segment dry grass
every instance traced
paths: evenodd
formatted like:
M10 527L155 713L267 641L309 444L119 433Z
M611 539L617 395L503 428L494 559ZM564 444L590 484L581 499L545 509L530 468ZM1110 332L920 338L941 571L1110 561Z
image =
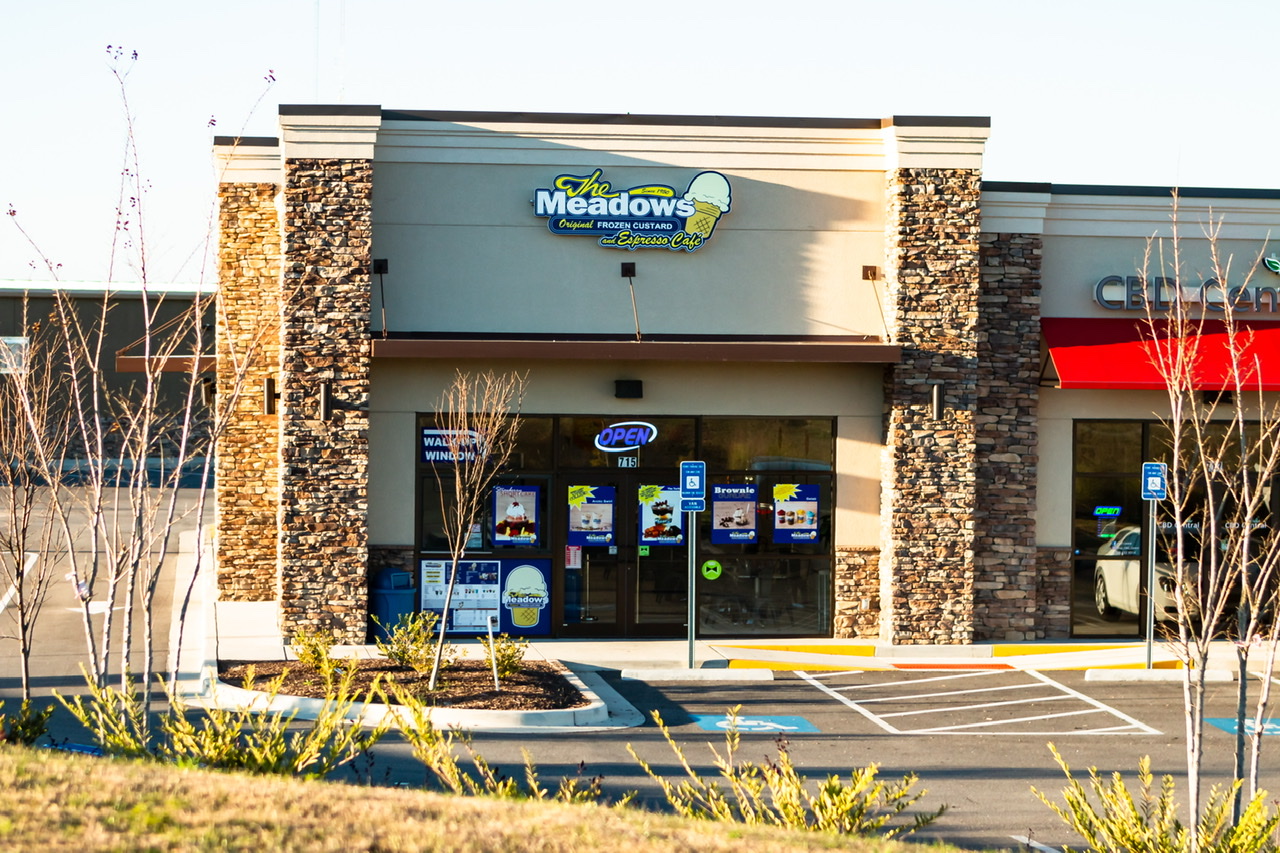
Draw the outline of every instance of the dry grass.
M329 783L243 776L0 746L0 850L203 850L316 851L558 851L603 850L732 852L843 850L861 853L924 850L914 845L693 821L645 812L534 802L507 802L387 788L361 788Z

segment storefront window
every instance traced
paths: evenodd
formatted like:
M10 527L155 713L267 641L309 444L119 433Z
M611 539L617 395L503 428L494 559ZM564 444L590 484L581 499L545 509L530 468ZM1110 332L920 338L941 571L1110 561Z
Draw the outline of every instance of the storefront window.
M832 419L762 418L704 418L703 423L702 456L711 468L749 471L786 470L832 470Z
M559 466L571 468L604 468L619 467L616 460L623 455L634 462L627 467L638 468L670 467L675 473L680 461L694 458L696 435L696 421L691 418L606 416L602 417L564 417L559 419ZM633 439L644 443L630 450L631 443L623 437L629 430ZM606 452L597 446L597 438L617 452ZM615 442L614 434L620 435Z

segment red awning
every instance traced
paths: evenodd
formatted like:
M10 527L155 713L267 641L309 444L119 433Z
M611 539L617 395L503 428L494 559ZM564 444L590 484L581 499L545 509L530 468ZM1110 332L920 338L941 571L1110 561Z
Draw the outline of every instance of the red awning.
M1151 358L1156 346L1165 346L1177 340L1167 332L1167 324L1157 319L1154 332L1141 318L1041 318L1042 330L1061 388L1140 390L1164 389L1167 384ZM1242 348L1242 384L1246 390L1280 391L1280 323L1237 319L1237 338ZM1219 320L1207 320L1199 326L1199 334L1186 338L1186 346L1194 352L1193 385L1198 390L1238 390L1232 376L1224 323Z

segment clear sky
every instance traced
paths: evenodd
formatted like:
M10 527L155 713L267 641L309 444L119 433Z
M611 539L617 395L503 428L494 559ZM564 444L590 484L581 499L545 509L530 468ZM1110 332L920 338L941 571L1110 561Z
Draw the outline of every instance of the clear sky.
M111 73L107 45L122 46L139 59L122 63L145 189L141 241L134 213L127 236L146 248L148 280L211 281L205 240L214 197L210 144L214 135L274 136L279 103L365 103L389 108L878 118L893 115L975 115L992 117L983 175L991 180L1280 189L1279 2L1275 0L1071 0L702 0L696 3L574 2L559 0L225 0L205 4L173 0L2 0L4 133L0 133L0 200L40 248L32 248L8 217L0 225L0 279L51 278L35 261L44 253L64 280L138 280L137 252L111 252L127 129L119 88Z

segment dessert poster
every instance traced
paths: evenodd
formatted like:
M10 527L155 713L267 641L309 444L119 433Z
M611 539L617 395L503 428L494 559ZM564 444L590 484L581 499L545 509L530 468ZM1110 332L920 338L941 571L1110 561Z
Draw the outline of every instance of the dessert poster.
M611 486L570 486L568 491L569 525L567 546L607 546L615 544L614 528L616 488Z
M683 545L682 517L678 511L681 498L681 490L679 486L641 486L638 491L639 509L640 545Z
M774 543L802 543L817 542L818 533L819 485L778 484L773 487Z
M540 486L500 486L493 489L493 541L495 545L517 545L535 548L539 543L537 511Z
M551 624L550 592L551 586L551 560L525 560L503 559L501 563L501 573L500 622L496 630L515 636L544 636L550 634Z
M711 496L712 528L711 540L713 544L751 544L758 541L757 520L757 488L753 483L732 485L713 485Z

